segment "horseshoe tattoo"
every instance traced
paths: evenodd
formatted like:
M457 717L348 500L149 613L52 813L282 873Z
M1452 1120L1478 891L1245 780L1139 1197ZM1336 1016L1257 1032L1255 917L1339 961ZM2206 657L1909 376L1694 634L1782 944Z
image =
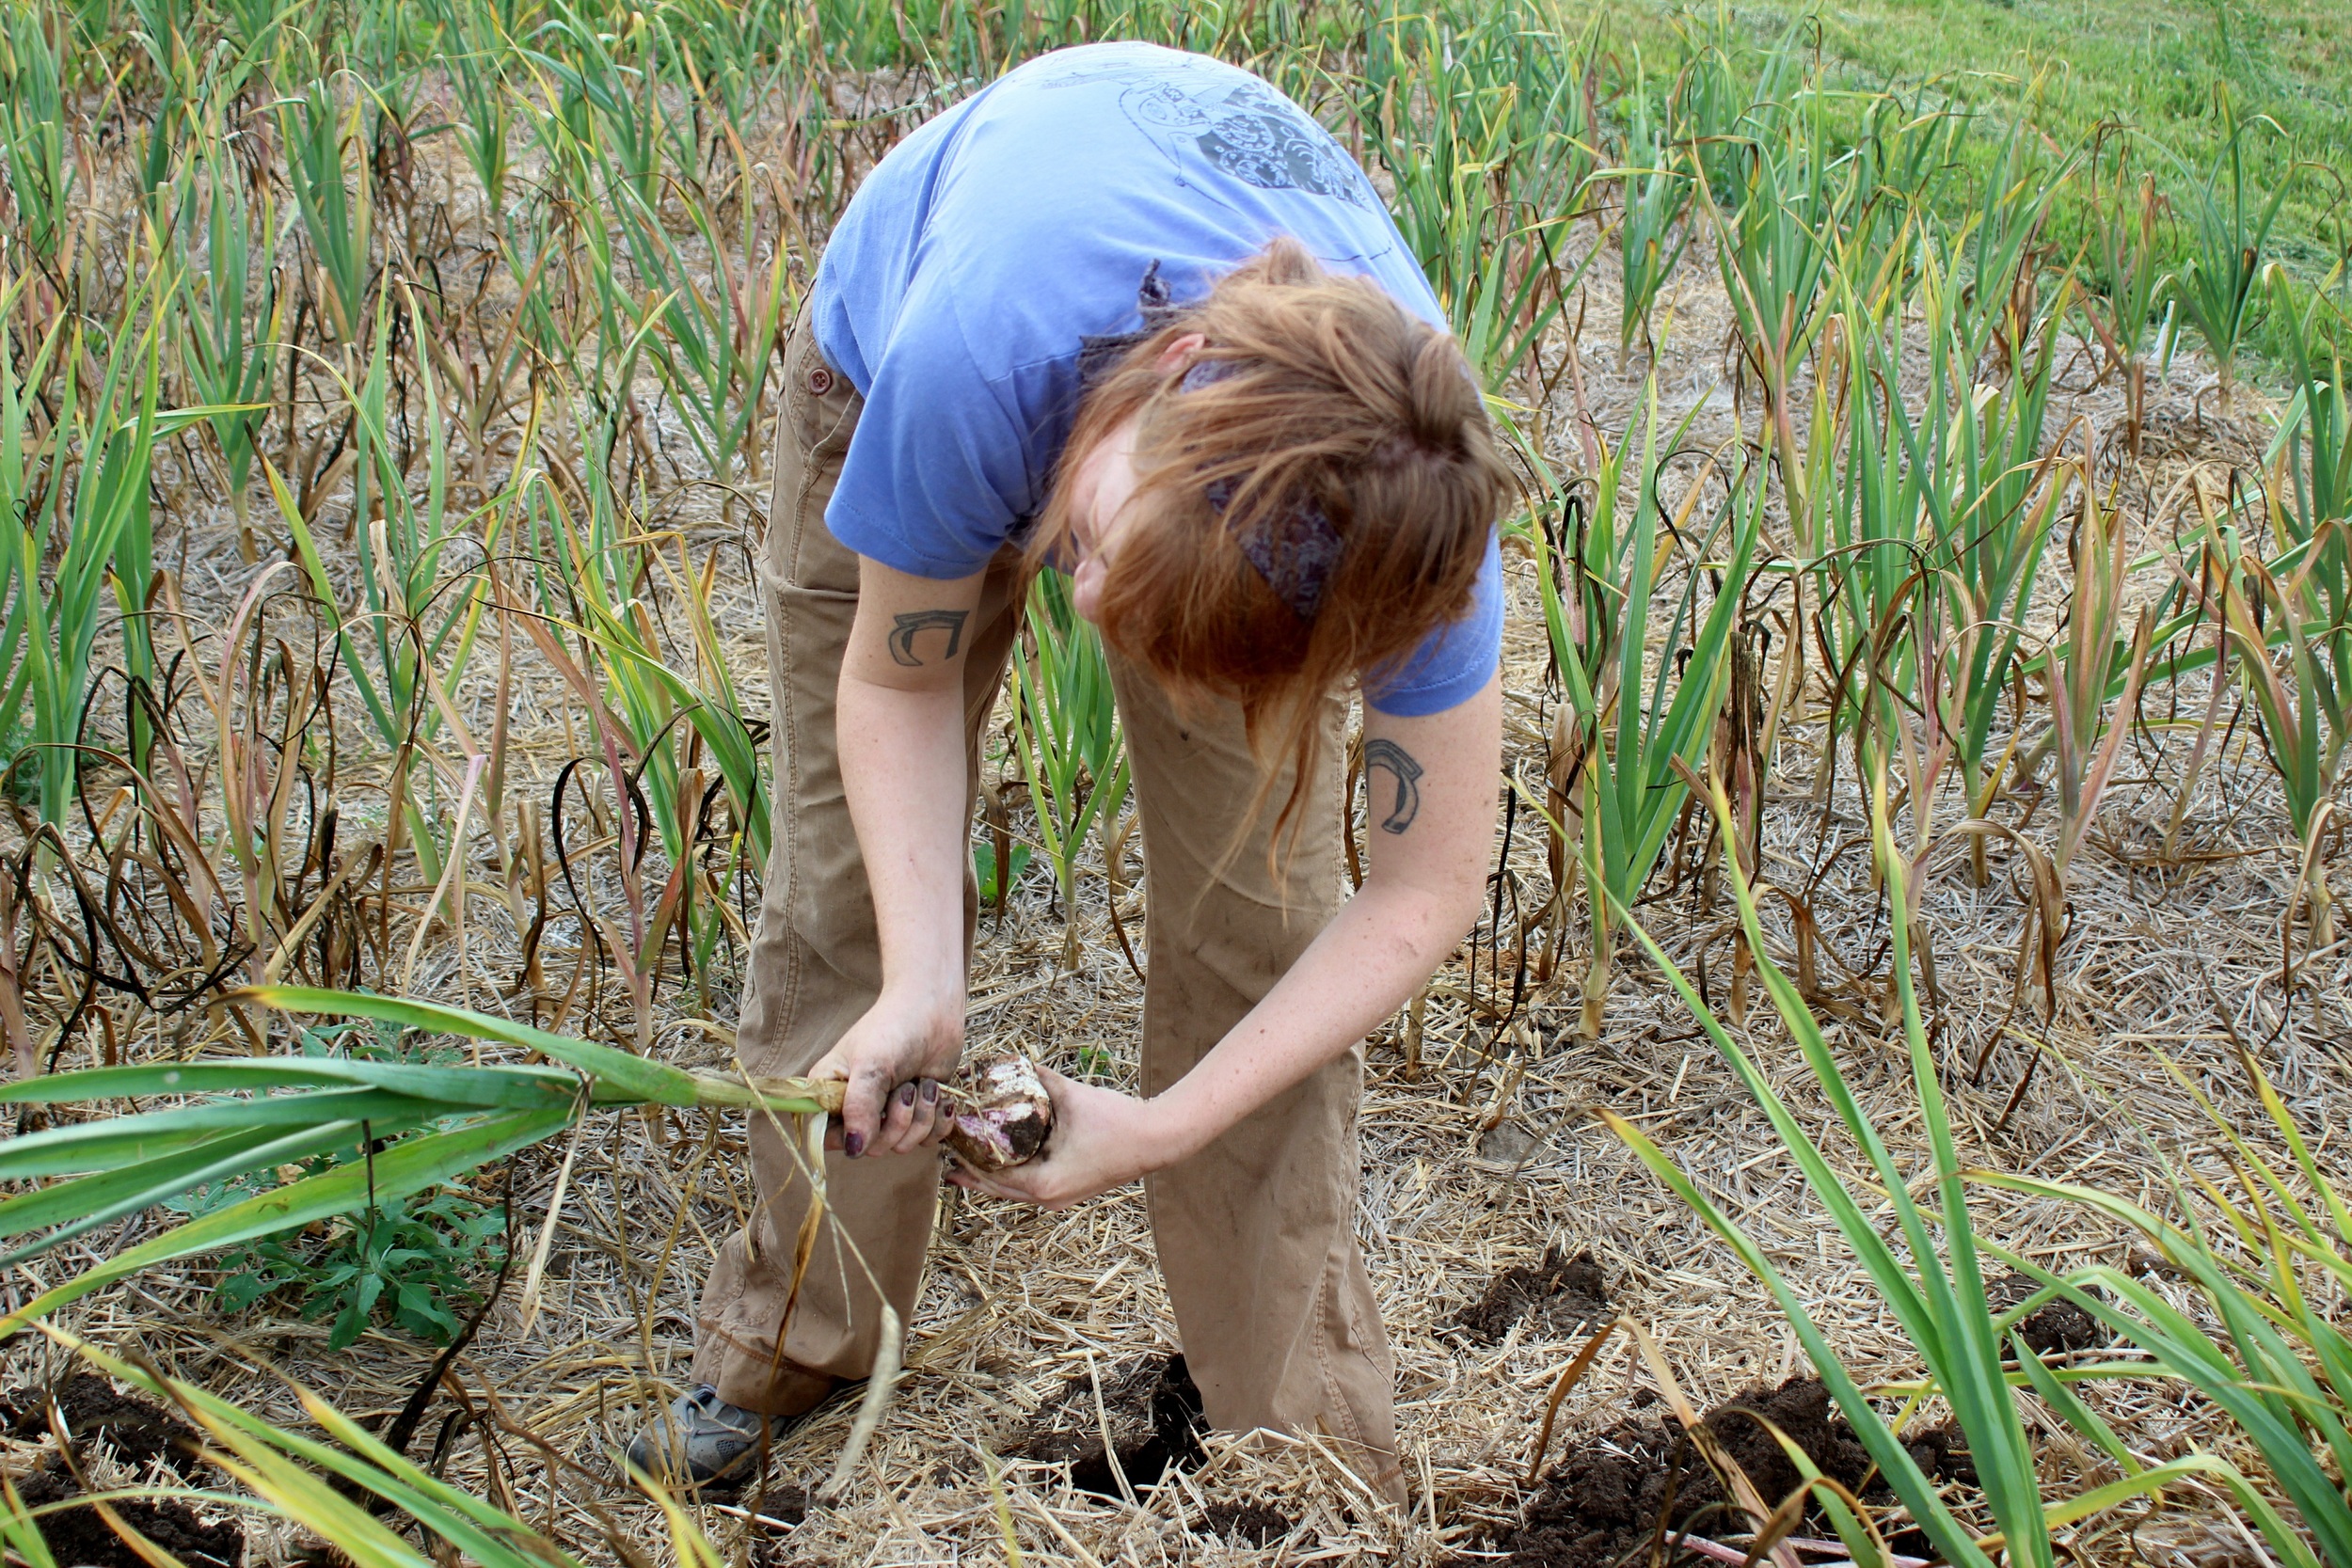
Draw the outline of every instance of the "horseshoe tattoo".
M934 629L945 630L947 639L942 657L952 658L959 650L961 630L968 617L968 610L931 610L898 614L887 641L894 662L906 667L920 667L926 660L915 651L915 639L922 632Z
M1390 771L1397 783L1394 802L1379 825L1384 832L1400 835L1409 828L1418 814L1420 799L1417 782L1423 772L1422 767L1397 743L1385 737L1368 740L1363 756L1369 791L1369 773L1375 768Z

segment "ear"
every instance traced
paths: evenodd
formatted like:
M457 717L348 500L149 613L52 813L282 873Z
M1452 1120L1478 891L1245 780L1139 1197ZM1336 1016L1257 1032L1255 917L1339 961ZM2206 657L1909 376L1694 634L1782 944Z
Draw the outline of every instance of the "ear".
M1173 340L1165 347L1155 362L1155 369L1165 373L1172 372L1188 363L1205 346L1207 341L1204 334L1193 332L1181 335Z

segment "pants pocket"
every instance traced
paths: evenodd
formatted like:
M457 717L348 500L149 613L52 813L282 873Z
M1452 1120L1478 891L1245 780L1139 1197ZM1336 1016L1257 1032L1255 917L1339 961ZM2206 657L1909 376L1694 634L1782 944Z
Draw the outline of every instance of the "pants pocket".
M854 432L862 402L848 379L827 363L805 319L794 327L786 351L784 401L778 424L774 460L774 482L762 568L775 584L853 594L857 587L857 557L832 537L823 521Z

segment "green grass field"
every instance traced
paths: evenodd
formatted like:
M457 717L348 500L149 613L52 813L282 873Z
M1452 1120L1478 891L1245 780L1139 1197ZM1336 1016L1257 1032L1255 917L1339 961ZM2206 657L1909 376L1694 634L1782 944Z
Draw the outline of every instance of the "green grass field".
M1733 38L1761 48L1789 26L1809 25L1825 66L1823 85L1970 104L2030 119L2060 151L2089 149L2106 127L2126 127L2169 149L2200 174L2213 166L2225 146L2224 106L2251 126L2246 145L2249 172L2265 188L2283 177L2291 186L2271 247L2305 282L2321 282L2338 267L2352 238L2352 10L2326 0L1870 0L1833 7L1772 0L1729 8L1594 6L1580 0L1569 12L1603 22L1606 37L1668 58L1693 37ZM2181 177L2146 148L2137 162L2171 183ZM2121 143L2106 144L2111 161Z
M1820 10L1826 50L1850 64L1856 83L1936 82L1959 98L2013 107L2029 103L2034 120L2062 144L2084 142L2105 122L2120 122L2144 132L2201 168L2217 156L2223 139L2217 92L2225 89L2240 117L2268 116L2283 135L2264 139L2259 168L2272 177L2294 157L2314 166L2298 170L2280 235L2281 253L2314 274L2325 273L2344 252L2346 191L2340 181L2352 166L2352 13L2328 0L2190 1L2137 0L1871 0ZM1807 8L1786 5L1776 8L1792 17Z

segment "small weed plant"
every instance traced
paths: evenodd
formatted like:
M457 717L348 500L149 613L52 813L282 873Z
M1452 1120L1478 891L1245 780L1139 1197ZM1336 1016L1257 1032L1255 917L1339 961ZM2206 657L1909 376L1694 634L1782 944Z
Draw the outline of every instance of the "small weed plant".
M444 1187L427 1194L384 1200L365 1211L263 1238L223 1254L215 1302L225 1311L236 1312L273 1298L284 1301L309 1322L333 1317L328 1347L339 1352L352 1345L372 1323L384 1323L436 1345L447 1344L460 1331L463 1312L482 1301L487 1277L505 1261L505 1208L477 1200L459 1188ZM167 1206L193 1218L260 1195L275 1186L249 1179L215 1184ZM356 1157L342 1153L307 1161L285 1171L291 1180L324 1173Z
M255 1239L223 1252L215 1300L225 1311L237 1312L272 1298L285 1302L309 1322L332 1316L330 1349L348 1349L372 1323L384 1322L431 1343L445 1345L459 1333L463 1313L483 1300L485 1280L506 1261L506 1206L484 1202L457 1185L404 1196L377 1196L361 1210ZM169 1201L166 1207L193 1220L294 1182L370 1162L377 1149L372 1140L205 1186ZM408 1043L411 1032L394 1024L351 1022L304 1030L300 1053L310 1059L438 1063L455 1060L455 1053L417 1051Z

